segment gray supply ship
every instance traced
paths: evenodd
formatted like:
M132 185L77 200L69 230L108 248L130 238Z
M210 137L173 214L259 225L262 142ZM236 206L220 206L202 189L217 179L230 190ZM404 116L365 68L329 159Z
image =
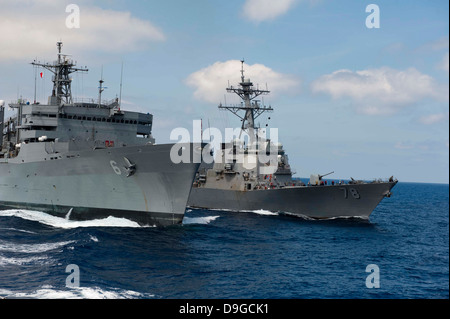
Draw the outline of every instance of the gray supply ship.
M100 82L98 101L93 100L76 102L72 99L70 74L74 72L88 72L86 68L77 68L74 62L61 52L62 42L57 42L57 60L51 64L33 61L33 66L47 69L53 73L53 89L46 105L21 99L8 105L17 111L17 115L10 118L5 118L5 105L0 105L0 209L25 209L42 211L54 215L76 220L84 220L104 218L111 216L133 220L142 225L168 225L182 223L190 190L199 164L193 163L172 164L170 153L173 144L157 145L151 134L153 118L151 114L123 111L118 98L108 102L101 101L103 78ZM192 154L201 150L188 143L183 147L189 147Z
M243 60L241 74L241 82L238 87L231 86L227 88L228 92L237 94L243 101L239 106L227 106L219 105L219 109L227 110L238 116L242 121L241 133L243 132L249 136L247 145L241 140L234 140L230 142L221 144L220 150L216 150L213 165L202 165L199 170L190 195L188 206L198 208L217 209L239 211L267 210L273 212L279 212L318 219L346 217L354 217L367 218L384 197L390 197L392 188L396 185L397 181L392 177L386 181L378 180L371 182L356 181L352 179L347 183L341 181L328 185L322 178L327 175L312 174L307 185L296 179L292 179L293 174L289 164L288 157L281 144L272 142L269 138L259 137L261 131L255 124L255 119L263 113L273 111L272 107L267 107L255 98L270 91L255 88L250 80L244 78ZM270 159L259 160L260 156L269 154Z

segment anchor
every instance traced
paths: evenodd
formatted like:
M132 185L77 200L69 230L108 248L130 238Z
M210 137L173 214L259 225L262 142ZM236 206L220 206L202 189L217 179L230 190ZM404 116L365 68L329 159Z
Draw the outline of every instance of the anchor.
M136 165L130 161L127 157L124 157L124 160L126 164L126 166L124 166L124 168L127 174L127 177L133 176L136 170Z

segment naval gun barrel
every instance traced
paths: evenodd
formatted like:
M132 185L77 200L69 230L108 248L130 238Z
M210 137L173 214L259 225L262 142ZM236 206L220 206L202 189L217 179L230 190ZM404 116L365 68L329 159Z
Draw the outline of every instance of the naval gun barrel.
M324 177L334 173L334 171L328 173L327 174L321 175L319 175L319 179L322 179Z

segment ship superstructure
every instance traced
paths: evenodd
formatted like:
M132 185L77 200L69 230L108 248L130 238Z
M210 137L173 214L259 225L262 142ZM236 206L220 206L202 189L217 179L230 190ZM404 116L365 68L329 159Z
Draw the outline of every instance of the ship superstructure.
M248 135L248 144L238 139L221 144L221 150L216 150L214 165L200 167L188 202L188 206L211 209L222 209L236 211L265 210L315 218L356 217L368 218L371 213L382 199L391 195L390 189L398 182L391 177L388 181L377 180L372 182L352 181L346 183L342 181L328 185L324 182L323 177L330 174L311 174L310 179L307 185L297 179L293 179L293 173L290 166L288 157L283 148L282 144L260 136L262 131L255 125L255 119L263 113L273 111L271 106L267 107L254 98L260 95L269 93L269 91L255 88L250 80L244 78L244 61L241 61L241 81L238 87L230 86L227 91L238 95L243 102L237 106L227 106L219 105L219 109L230 111L242 120L241 130Z
M72 95L70 74L76 72L87 72L87 68L77 68L73 60L61 53L62 43L57 42L58 54L56 62L44 64L34 61L33 66L45 68L53 73L53 89L46 105L21 99L8 105L16 111L16 116L8 118L4 117L4 106L0 106L0 208L17 208L38 210L73 219L92 219L110 216L123 217L148 225L165 225L181 223L194 176L199 164L194 162L173 164L169 155L173 144L156 145L152 133L153 115L121 110L119 98L106 102L101 99L104 80L100 80L98 100L77 101ZM200 151L189 144L185 144L194 152Z

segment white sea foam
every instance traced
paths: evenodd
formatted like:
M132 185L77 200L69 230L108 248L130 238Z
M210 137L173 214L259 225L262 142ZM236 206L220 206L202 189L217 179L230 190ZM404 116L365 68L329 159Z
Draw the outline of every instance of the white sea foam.
M89 236L90 240L94 242L98 242L98 238L96 236L90 235Z
M224 209L220 209L213 208L207 210L222 212L241 213L253 213L261 215L271 215L275 216L279 215L279 213L266 210L262 209L256 210L236 210Z
M16 228L0 228L0 230L7 230L21 232L25 233L36 234L36 233L31 231L18 229Z
M18 244L14 243L14 244L4 241L0 241L0 251L6 252L27 253L40 253L58 249L64 246L74 243L76 241L67 241L52 243L30 244Z
M311 217L301 214L297 213L284 212L281 214L287 215L285 216L290 216L298 218L305 220L312 221L317 220L319 219L315 219Z
M308 216L296 213L287 212L283 212L284 215L286 215L295 217L310 221L319 221L317 222L323 221L340 220L351 219L361 220L365 221L369 220L369 216L339 216L320 218L315 218Z
M259 209L260 210L247 211L253 213L260 215L270 215L277 216L278 214L279 213L268 211L269 210Z
M205 216L203 217L184 217L183 223L184 225L191 224L208 224L213 221L220 217L221 216Z
M38 289L32 292L16 292L5 289L0 289L0 296L7 298L24 298L47 299L125 299L148 298L152 298L155 296L151 294L145 294L130 290L114 289L116 288L108 289L104 289L97 287L76 287L78 288L57 289L50 285L45 285Z
M58 228L69 229L83 227L135 227L133 228L142 227L138 223L124 218L119 218L110 216L106 218L102 219L98 219L85 221L77 221L69 220L65 218L53 216L42 212L26 210L4 210L0 212L0 216L13 216L25 219L27 220L36 221L43 224Z
M51 264L51 262L47 256L43 256L27 257L23 258L15 257L7 257L0 255L0 266L13 265L19 266L30 265L41 264L39 265L46 264Z

